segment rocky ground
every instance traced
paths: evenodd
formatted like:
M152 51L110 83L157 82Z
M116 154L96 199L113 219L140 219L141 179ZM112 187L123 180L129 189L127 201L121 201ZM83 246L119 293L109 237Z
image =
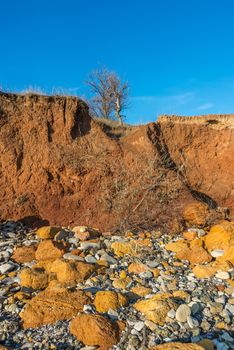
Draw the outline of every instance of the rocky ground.
M153 231L136 233L126 232L121 236L112 236L107 232L102 233L97 230L84 227L65 228L45 227L35 230L31 230L16 222L4 221L0 225L0 348L21 349L74 349L91 350L95 349L138 350L154 349L209 350L234 350L234 271L232 267L234 263L234 224L226 221L212 227L189 227L178 236Z

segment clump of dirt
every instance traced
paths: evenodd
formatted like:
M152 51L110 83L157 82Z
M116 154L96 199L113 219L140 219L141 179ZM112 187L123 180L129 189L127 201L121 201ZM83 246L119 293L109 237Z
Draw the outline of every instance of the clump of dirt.
M79 224L97 227L102 230L108 230L171 225L180 215L184 205L195 199L207 203L212 210L222 206L234 209L234 185L233 180L234 138L233 122L226 125L222 118L222 127L217 127L217 123L199 122L185 119L181 123L176 119L164 117L156 123L134 127L126 126L122 131L114 125L108 125L95 121L90 117L87 105L81 100L75 97L28 95L20 95L0 93L0 194L1 198L0 217L27 221L31 223L41 219L53 225ZM212 120L219 120L219 118L212 116Z

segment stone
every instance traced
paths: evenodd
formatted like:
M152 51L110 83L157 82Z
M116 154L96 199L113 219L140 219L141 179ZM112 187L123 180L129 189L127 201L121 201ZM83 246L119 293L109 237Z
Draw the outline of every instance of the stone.
M188 316L187 319L188 326L192 329L197 327L199 326L199 322L194 318L190 316Z
M189 298L190 296L190 294L183 290L175 290L177 291L173 291L173 297L182 299L186 299L185 300Z
M181 251L183 251L189 248L189 247L188 243L184 240L181 239L171 243L168 243L165 247L165 249L173 252L177 253Z
M133 306L133 307L145 315L146 319L160 325L164 325L165 320L169 311L176 308L176 304L172 301L171 296L168 292L163 294L157 294L149 299L137 301Z
M25 269L21 271L20 276L20 282L21 286L36 289L43 289L47 287L48 285L48 275L44 269L40 268L35 268L33 269Z
M104 317L99 315L95 315L81 314L71 321L70 326L70 332L80 341L85 345L98 346L98 350L106 350L110 349L114 345L118 343L119 339L119 330L116 324L110 322Z
M138 285L140 286L136 286L131 288L131 292L137 295L138 296L143 297L151 293L153 291L151 290L153 289L142 286Z
M189 343L171 342L170 343L160 344L162 345L157 345L151 348L150 350L203 350L205 349L201 346L196 344Z
M35 260L35 247L31 245L32 246L25 246L16 248L11 258L16 262L19 263L25 263L30 262L34 260Z
M187 224L187 225L198 226L203 226L206 224L208 217L209 212L208 207L207 205L202 203L196 202L195 202L186 206L183 213L183 218Z
M197 238L197 233L193 231L187 231L183 233L183 236L186 240L191 241Z
M41 242L38 247L35 254L36 260L54 260L61 257L65 254L67 249L62 243L58 243L54 242L51 240L45 240Z
M79 240L84 241L92 239L94 239L101 236L101 233L97 230L90 228L89 228L85 226L77 226L72 228L72 231L75 232L75 235Z
M60 259L56 259L51 265L49 271L52 273L56 274L56 277L59 282L67 285L72 284L83 281L91 276L92 274L95 270L95 265L91 264L69 260Z
M126 305L127 303L127 299L123 294L115 292L116 291L100 291L95 294L94 304L95 306L97 311L103 313L108 312L109 309L116 310L121 307Z
M206 248L210 251L217 249L222 250L225 252L229 249L229 247L234 245L234 222L222 221L224 222L219 223L218 225L212 226L209 232L205 237L205 244Z
M234 244L233 244L229 246L225 251L223 255L220 259L220 261L228 261L234 265Z
M118 278L113 280L112 284L114 288L125 290L132 281L133 280L129 277L125 277L127 278Z
M140 321L136 322L134 325L134 329L138 331L141 331L144 327L145 326L144 322Z
M149 271L149 267L147 265L140 263L131 263L128 267L128 271L129 273L138 274L143 273Z
M20 314L20 316L23 321L23 328L34 328L39 327L46 324L52 324L59 320L66 320L71 318L77 315L77 313L83 311L84 305L91 303L90 299L84 292L80 291L76 291L72 292L64 288L50 288L41 292L27 303L25 308Z
M112 243L111 247L114 251L115 255L121 257L125 255L135 256L137 253L136 244L135 244L132 242L119 241L117 242Z
M97 259L93 256L92 255L88 255L85 257L85 261L88 263L94 264L97 263Z
M16 266L10 263L3 263L5 264L1 264L0 267L0 274L5 274L13 270L14 270L15 267Z
M215 258L216 258L220 257L224 255L224 250L218 249L213 250L211 252L211 256Z
M85 242L81 242L79 249L82 250L86 251L87 250L95 249L95 248L99 249L100 247L100 242L96 242L86 241Z
M46 226L42 226L44 227L39 228L36 232L37 237L44 240L45 239L53 239L57 233L62 229L58 227Z
M180 322L186 322L189 315L190 317L191 313L191 310L189 306L185 304L181 304L177 309L176 311L176 315L175 316L177 321Z
M202 339L202 340L197 343L197 344L201 346L206 350L214 350L214 342L213 344L212 340L208 339Z
M203 279L204 278L209 278L213 276L214 276L217 271L228 271L232 266L232 264L227 261L216 261L208 265L198 265L193 268L193 272L196 277L199 278Z
M229 273L224 271L218 271L215 276L217 278L224 280L228 280L230 277Z
M196 248L188 249L185 251L179 251L176 255L177 258L181 260L188 260L190 263L195 264L201 264L209 262L212 260L212 256L203 248L202 247L198 247Z
M100 260L106 261L107 263L111 265L113 264L117 264L117 260L108 254L106 253L105 253L101 256Z

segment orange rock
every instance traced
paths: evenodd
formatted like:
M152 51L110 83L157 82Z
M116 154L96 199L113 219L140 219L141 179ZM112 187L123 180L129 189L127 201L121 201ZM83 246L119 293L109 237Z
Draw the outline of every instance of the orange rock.
M209 210L208 211L208 206L205 204L197 202L195 202L190 204L184 209L183 216L184 219L188 225L203 226L205 225L208 218Z
M164 325L167 314L171 309L176 309L176 304L171 300L172 295L169 293L165 293L161 294L157 294L149 299L145 300L141 300L137 302L133 305L135 309L143 313L147 319L148 320L152 321L157 324L162 325Z
M50 270L53 263L53 260L40 260L42 261L38 261L35 265L34 264L32 268L34 269L37 268L42 268L48 273L50 273Z
M233 246L232 244L229 248L228 247L225 251L223 256L218 259L221 261L228 261L232 263L234 266L234 245L232 242Z
M71 321L70 326L70 332L75 336L76 336L79 341L86 345L93 346L98 346L98 350L106 350L110 349L114 345L118 343L119 339L119 330L116 324L114 324L109 321L104 317L99 315L95 315L81 314Z
M23 263L30 262L33 260L35 260L35 247L33 246L22 246L24 247L20 247L16 248L11 258L18 263Z
M48 285L48 275L44 269L36 268L32 269L25 269L21 271L20 276L20 282L21 286L22 286L35 289L43 289L47 287Z
M197 233L195 232L191 232L187 231L183 233L183 236L186 240L191 241L197 238Z
M58 281L63 284L69 285L74 284L77 282L82 281L88 278L95 270L95 266L92 264L90 264L82 262L78 262L70 260L56 259L52 264L50 267L50 272L55 273Z
M97 311L103 313L108 312L109 309L117 310L119 308L126 305L127 303L127 299L123 294L115 292L116 291L100 291L95 294L94 304L95 306Z
M112 243L111 247L114 251L115 255L120 256L120 257L125 255L129 255L133 256L137 254L137 249L136 244L132 241L133 242L129 242L119 241L121 242L116 242Z
M113 280L112 284L114 288L119 289L126 290L128 286L131 282L132 281L130 277L125 277L127 278L118 278Z
M191 249L196 248L194 249L199 248L204 246L204 242L203 239L199 238L200 239L195 239L191 241L189 245Z
M154 277L158 277L160 274L160 270L158 268L154 268L152 269L151 270L152 274L153 272Z
M40 243L36 251L36 253L35 255L37 260L54 260L61 257L65 254L67 249L66 248L63 244L59 243L56 243L51 240L45 240Z
M94 273L96 269L94 265L92 264L87 263L83 262L75 262L76 267L79 273L80 278L78 278L82 281L88 278Z
M204 350L204 347L201 346L196 344L189 343L185 344L187 343L171 342L173 343L167 343L155 346L149 350Z
M53 239L56 234L62 229L58 227L47 226L46 226L39 228L36 232L36 234L39 238L44 239Z
M59 320L64 320L69 319L78 314L76 313L83 311L83 306L90 303L90 299L83 291L78 291L72 292L64 288L50 288L43 291L38 294L38 295L28 302L24 310L20 314L20 316L23 321L23 328L31 328L39 327L46 324L52 324Z
M184 250L188 248L189 248L189 246L187 242L185 240L181 239L174 242L170 243L168 243L165 247L165 249L173 252L177 253L182 250Z
M212 257L204 248L200 247L196 249L191 249L189 254L187 258L188 261L193 264L202 264L208 262L210 262L212 259Z
M194 275L198 278L204 279L205 278L209 278L216 274L216 268L208 265L198 265L194 267L193 270Z
M218 271L228 271L231 267L232 269L232 264L227 261L220 261L217 259L216 261L208 265L198 265L193 268L193 272L196 277L199 278L209 278L213 276Z
M153 289L142 286L136 286L132 288L131 291L133 293L137 295L137 296L144 297L152 292L152 290Z
M219 224L212 227L207 235L206 234L205 240L205 244L206 248L210 251L216 249L221 249L225 251L226 252L229 248L229 247L234 245L234 222L233 222L224 221Z
M149 271L149 267L147 265L140 263L131 263L128 267L128 271L129 273L138 274L148 271Z
M175 290L177 291L173 291L173 297L182 299L186 299L190 297L190 294L182 290Z

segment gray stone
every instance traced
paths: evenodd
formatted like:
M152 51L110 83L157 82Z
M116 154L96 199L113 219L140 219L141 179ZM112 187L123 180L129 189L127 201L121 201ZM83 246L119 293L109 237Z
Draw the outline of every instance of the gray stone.
M187 321L187 317L191 315L191 310L189 306L185 304L183 304L179 306L176 311L176 320L179 322L185 322Z
M190 316L187 317L187 322L189 326L191 329L195 328L199 326L199 322L194 318Z
M0 267L0 272L1 274L5 274L13 270L14 270L15 267L16 266L10 263L4 263L6 264L1 264Z
M91 255L87 255L85 258L85 260L88 264L89 263L95 264L97 262L96 258Z

